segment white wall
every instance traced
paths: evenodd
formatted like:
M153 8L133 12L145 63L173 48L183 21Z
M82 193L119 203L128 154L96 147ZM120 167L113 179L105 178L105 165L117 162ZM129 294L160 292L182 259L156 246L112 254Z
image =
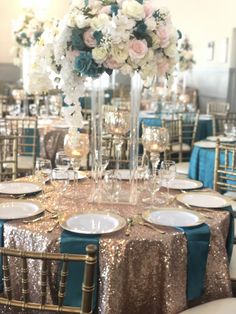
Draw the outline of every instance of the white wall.
M29 1L23 0L0 0L0 14L1 18L0 23L0 63L12 63L12 58L10 54L10 50L14 43L12 35L12 21L18 18L22 12L22 4L28 2L34 3L38 6L43 5L45 8L45 15L48 17L61 18L64 14L69 5L69 0L27 0Z

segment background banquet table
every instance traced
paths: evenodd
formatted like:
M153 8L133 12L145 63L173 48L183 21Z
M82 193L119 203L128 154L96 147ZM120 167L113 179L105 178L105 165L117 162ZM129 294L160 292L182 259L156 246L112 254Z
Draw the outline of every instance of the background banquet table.
M199 141L213 134L213 123L212 118L208 115L200 115L199 117L198 126L196 132L196 136L195 141ZM145 125L156 126L161 126L161 121L160 117L161 113L159 114L149 113L144 111L140 111L139 119L140 127L143 122ZM141 126L140 128L140 135L141 133Z
M207 140L203 141L196 142L192 151L190 161L189 172L188 177L192 179L197 180L202 182L204 187L213 188L214 178L215 158L215 154L216 142L210 141L205 141ZM231 142L227 144L235 144L235 142ZM222 155L221 158L225 158Z
M131 230L130 236L125 235L125 229L109 234L101 235L99 242L99 287L98 304L99 314L139 314L143 313L162 314L175 314L189 306L186 297L186 286L187 242L183 233L174 228L164 227L165 235L144 226L134 225ZM229 212L218 210L208 214L214 219L205 219L211 231L210 247L206 269L205 292L201 299L197 300L198 303L219 298L231 296L231 285L229 276L228 261L225 246L229 225ZM21 220L9 221L4 224L4 247L16 248L22 250L59 252L60 238L62 230L59 226L51 234L46 231L56 222L50 218L49 211L55 207L56 192L49 193L44 203L46 210L44 219L34 223L24 224ZM146 205L140 202L135 206L128 205L96 204L88 203L87 198L93 184L89 179L78 183L78 194L84 198L77 200L63 198L58 203L59 209L70 213L102 210L117 213L126 218L134 216L144 211ZM30 266L30 290L35 301L39 301L39 263L32 264ZM48 283L48 297L54 299L56 295L56 281L58 269L55 265L49 274ZM16 271L13 275L14 293L19 294L19 287L16 283L20 267L15 260ZM5 308L0 313L8 313ZM33 177L28 180L36 182ZM171 206L179 206L175 202ZM51 189L50 185L46 188ZM13 313L12 309L9 313Z

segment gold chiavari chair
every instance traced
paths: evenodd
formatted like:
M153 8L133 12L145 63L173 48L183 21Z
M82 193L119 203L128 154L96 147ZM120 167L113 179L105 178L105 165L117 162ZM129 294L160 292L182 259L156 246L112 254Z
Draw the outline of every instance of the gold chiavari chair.
M216 144L215 157L214 180L214 190L223 193L231 198L236 199L236 146L227 144L221 144L219 139Z
M32 173L34 169L36 161L37 147L37 138L38 134L37 125L38 124L37 117L12 118L8 117L5 120L6 130L7 134L14 135L18 135L18 171L23 174L28 173Z
M189 166L189 160L194 144L196 140L196 136L199 120L200 111L198 110L195 112L189 112L181 113L180 116L182 117L183 123L183 134L182 132L183 145L184 149L183 150L183 162L179 162L176 166L176 171L178 175L188 176Z
M0 254L2 258L2 263L4 287L5 295L0 297L0 304L7 306L14 307L24 310L28 309L37 310L37 313L47 311L57 313L71 313L92 314L93 310L93 296L95 288L94 278L97 261L96 251L97 247L91 244L86 246L86 255L63 254L59 253L26 252L13 249L0 248ZM82 290L82 299L80 307L64 306L64 300L66 292L66 286L68 278L68 262L84 263L84 268ZM30 300L28 267L28 260L39 260L42 262L41 271L41 292L40 294L41 298L41 303L31 302ZM62 264L59 280L58 296L58 300L57 304L52 304L47 302L47 276L50 264L56 261ZM17 258L21 259L21 276L19 285L21 286L21 301L13 298L11 277L12 263L10 268L9 258Z
M236 126L236 113L228 113L228 115L226 116L221 116L213 115L212 122L212 132L214 136L221 135L223 135L225 130L225 124L232 124Z
M226 102L209 102L211 103L207 103L207 106L206 113L212 115L221 116L226 117L227 116L230 109L230 104Z
M164 158L167 159L176 159L177 163L182 161L183 153L183 146L182 131L183 133L182 117L177 118L179 119L162 119L162 126L168 129L169 135L169 146L168 150L164 153Z
M0 181L11 180L16 179L17 175L17 155L18 137L14 136L0 135ZM9 163L9 159L11 160Z

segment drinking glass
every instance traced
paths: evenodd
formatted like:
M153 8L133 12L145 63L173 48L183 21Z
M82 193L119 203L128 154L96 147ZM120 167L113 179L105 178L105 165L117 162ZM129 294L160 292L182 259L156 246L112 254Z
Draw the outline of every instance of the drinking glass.
M231 123L225 123L224 126L224 134L227 136L231 136L233 132L234 125Z
M119 174L116 170L108 170L104 175L104 188L107 194L108 199L112 202L118 202L120 193L121 191L122 184L121 182L121 178Z
M52 167L51 161L47 159L40 159L40 158L36 160L35 173L36 176L42 188L42 198L46 197L45 196L45 185L48 180L50 180L51 177Z
M55 197L53 198L54 202L53 205L55 206L55 210L58 211L60 200L63 196L66 191L69 184L69 174L67 170L68 169L55 168L52 170L51 177L51 184L53 185L54 191L58 191L58 193L55 193Z
M167 189L167 201L168 203L171 199L169 192L169 188L170 182L174 180L176 175L176 165L174 161L170 160L164 160L166 161L162 161L160 171L160 175L162 179L163 183L164 181Z
M71 159L66 155L64 151L60 151L56 153L55 161L56 167L62 170L62 169L67 170L68 170L71 164Z
M158 165L160 161L160 153L165 151L168 147L169 143L169 133L167 129L165 128L154 126L145 126L144 124L143 128L142 141L145 151L146 150L150 152L150 160L152 164L152 171L153 175L155 175L157 170Z
M161 187L162 181L161 182L162 178L160 175L153 174L153 173L149 175L148 186L148 190L151 195L151 197L146 198L142 199L143 202L149 204L153 206L151 207L156 207L154 206L158 204L162 204L162 202L160 200L160 198L156 197L157 191L158 193Z

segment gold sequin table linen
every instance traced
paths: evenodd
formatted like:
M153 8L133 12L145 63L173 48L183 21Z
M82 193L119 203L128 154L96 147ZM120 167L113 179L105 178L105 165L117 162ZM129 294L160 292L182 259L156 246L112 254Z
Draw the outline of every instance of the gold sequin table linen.
M189 306L186 299L187 243L185 236L179 231L174 228L162 227L167 232L163 234L136 223L131 230L130 236L125 235L126 228L114 233L102 235L100 239L99 256L99 277L98 314L176 314ZM211 230L210 246L206 270L205 292L201 299L196 302L198 303L231 296L231 285L230 281L227 255L225 245L229 224L229 212L219 210L206 213L214 219L205 219ZM23 250L45 252L59 252L59 241L62 230L59 226L51 233L46 232L56 221L50 218L50 213L45 211L44 219L35 223L25 224L20 220L10 221L4 224L4 246ZM87 199L92 189L92 184L90 180L78 182L78 194L83 199L74 199L60 198L57 191L46 194L48 196L44 202L45 208L49 210L59 206L59 210L73 213L78 212L101 211L108 211L119 214L125 218L132 217L143 212L147 206L139 200L137 206L127 205L97 204L88 203ZM39 262L31 262L29 275L30 281L29 287L32 300L40 301L39 293L40 289L40 267ZM48 282L48 299L56 300L57 266L50 271ZM20 271L16 261L14 261L17 270L13 275L14 291L17 296L20 288L16 282ZM0 313L22 313L20 312L8 311L4 308ZM178 206L175 202L171 206ZM38 313L32 311L28 313Z

